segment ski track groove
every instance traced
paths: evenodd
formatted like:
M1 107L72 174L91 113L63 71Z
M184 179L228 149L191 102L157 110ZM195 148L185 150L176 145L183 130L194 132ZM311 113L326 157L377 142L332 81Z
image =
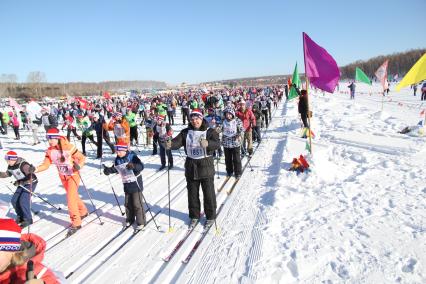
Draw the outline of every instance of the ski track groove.
M248 255L251 249L258 252L258 256L251 261L254 262L261 256L260 250L262 246L261 238L257 238L258 242L254 247L247 245L261 233L256 231L256 220L258 219L255 199L252 197L256 195L256 190L246 191L242 195L238 193L245 188L251 188L243 178L245 174L251 174L244 171L242 177L239 181L233 192L226 201L224 209L226 218L220 215L222 222L217 222L225 228L232 228L240 232L238 236L238 242L226 242L227 234L232 234L232 230L222 230L220 237L208 236L197 251L198 254L204 251L196 269L187 269L194 271L192 275L189 275L189 279L179 279L178 283L210 283L209 275L232 275L227 279L214 279L219 283L228 283L237 281L236 277L232 278L236 271L244 271L248 269L243 257L239 257L240 260L236 259L234 264L229 264L229 256L236 255L236 251L238 251L237 255L241 256ZM253 218L247 218L246 223L242 225L235 227L235 222L242 211L249 210ZM266 142L262 142L259 146L253 156L255 158L257 151L261 152ZM279 108L274 111L273 119L271 124L277 122L279 118L274 115ZM267 135L268 127L262 136L264 141L269 138ZM251 206L247 206L247 201L252 202ZM247 170L248 163L243 164ZM282 111L287 109L285 104ZM250 215L244 212L245 216ZM265 217L262 214L262 221ZM211 270L216 268L216 272ZM220 265L211 265L214 263ZM234 268L231 273L231 267ZM225 187L222 191L226 191Z

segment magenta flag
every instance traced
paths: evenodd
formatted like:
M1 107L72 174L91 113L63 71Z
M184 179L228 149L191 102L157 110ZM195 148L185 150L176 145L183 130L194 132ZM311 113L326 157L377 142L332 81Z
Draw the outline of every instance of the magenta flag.
M305 33L303 33L304 52L305 70L306 75L309 79L311 84L316 87L324 91L332 93L337 85L340 77L340 72L335 60L333 58L326 50L317 44Z

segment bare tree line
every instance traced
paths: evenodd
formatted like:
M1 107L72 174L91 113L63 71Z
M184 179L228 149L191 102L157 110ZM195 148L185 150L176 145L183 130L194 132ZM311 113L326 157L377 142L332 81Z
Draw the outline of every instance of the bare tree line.
M168 87L165 82L157 81L108 81L96 83L88 82L54 83L47 83L47 81L45 73L40 71L29 72L26 83L18 83L18 77L14 74L0 74L0 97L10 97L23 99L49 97L62 97L67 95L72 96L81 96L98 95L104 91L120 91L132 89L138 90L142 89L151 88L159 89Z
M385 60L389 59L388 68L388 74L393 75L397 74L400 78L404 76L415 63L426 51L426 49L414 49L404 52L394 53L394 54L383 56L378 56L365 61L359 60L345 66L340 67L341 75L341 79L354 79L355 75L355 68L358 67L362 69L368 77L372 78L377 69L383 64Z

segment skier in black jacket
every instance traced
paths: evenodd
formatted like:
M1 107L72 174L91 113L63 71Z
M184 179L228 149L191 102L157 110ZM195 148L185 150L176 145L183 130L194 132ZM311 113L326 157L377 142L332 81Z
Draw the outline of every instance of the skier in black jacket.
M215 172L214 165L213 152L220 147L220 142L218 133L213 129L209 127L200 110L194 109L190 115L190 125L184 129L173 139L166 142L166 149L171 149L176 150L183 146L187 155L185 163L185 175L187 183L188 197L189 217L191 220L190 227L195 226L200 217L201 206L199 196L199 187L201 186L203 192L204 202L204 209L207 219L206 226L211 226L214 222L216 218L216 210L217 206L214 185L214 176Z
M305 128L309 128L309 124L307 119L309 110L308 104L307 91L305 90L301 90L300 93L298 89L296 89L299 94L298 112L300 113L303 124Z
M34 173L35 167L20 157L18 157L17 153L13 151L8 151L5 156L5 160L7 161L8 165L7 171L3 172L0 172L0 178L6 178L12 176L16 178L14 185L18 186L17 187L11 201L17 215L16 221L21 227L25 227L33 223L33 221L30 206L31 192L35 191L37 184L37 178Z

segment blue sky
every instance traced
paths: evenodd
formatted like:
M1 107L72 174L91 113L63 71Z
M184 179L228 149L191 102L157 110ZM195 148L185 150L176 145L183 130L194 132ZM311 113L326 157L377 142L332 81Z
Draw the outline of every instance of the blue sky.
M291 74L296 60L303 67L302 31L306 32L317 43L327 49L341 67L356 60L416 48L426 48L424 15L426 8L426 0L416 0L298 1L249 1L186 1L182 0L168 1L97 1L93 0L79 1L41 0L37 1L1 0L0 5L0 26L2 35L0 45L0 73L16 74L20 82L26 81L28 73L32 71L43 71L46 75L48 82L60 82L122 80L159 80L174 84L184 82L194 83L215 80L268 75Z

